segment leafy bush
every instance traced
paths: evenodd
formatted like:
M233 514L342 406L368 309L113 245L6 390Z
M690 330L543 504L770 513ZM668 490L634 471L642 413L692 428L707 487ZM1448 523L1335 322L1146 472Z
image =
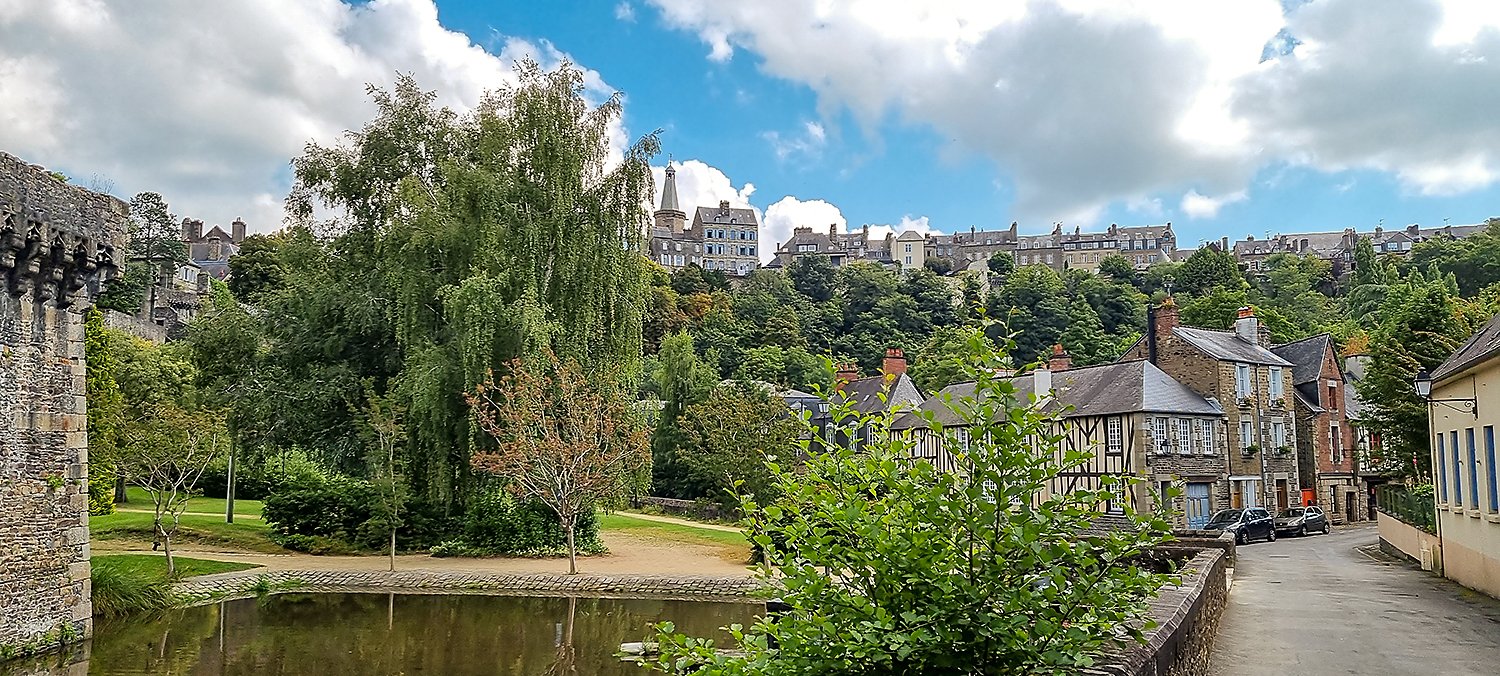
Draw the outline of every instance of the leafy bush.
M548 556L566 554L566 535L554 510L537 500L519 501L507 492L495 490L471 500L464 522L462 545L466 550L484 555L503 554L529 556ZM598 538L599 524L595 513L590 510L580 516L575 532L575 540L580 553L593 554L605 551Z
M385 521L378 515L376 489L370 482L341 476L311 480L299 480L299 484L272 494L264 502L263 517L272 527L277 542L286 548L317 554L347 553L354 550L380 550L387 547L389 534ZM399 516L401 523L397 533L398 547L408 550L422 550L456 534L455 520L442 514L438 507L424 501L412 499L402 506Z
M235 494L237 499L264 500L276 492L318 485L326 479L326 472L302 451L290 450L271 456L243 457L236 460ZM226 498L227 489L227 458L215 462L206 469L199 482L205 497Z

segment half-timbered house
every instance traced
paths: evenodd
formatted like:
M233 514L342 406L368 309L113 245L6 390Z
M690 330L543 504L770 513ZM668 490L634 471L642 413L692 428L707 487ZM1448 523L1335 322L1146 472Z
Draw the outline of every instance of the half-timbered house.
M1056 358L1050 367L1012 378L1020 402L1034 401L1041 411L1058 414L1052 433L1063 438L1056 448L1040 448L1040 440L1032 440L1038 453L1050 453L1060 464L1069 451L1087 451L1089 461L1062 473L1047 487L1047 494L1099 489L1104 475L1132 475L1147 479L1106 507L1113 510L1127 503L1140 510L1155 507L1153 493L1184 479L1201 486L1189 498L1177 501L1179 527L1201 525L1219 507L1213 499L1224 492L1213 484L1228 480L1223 410L1217 402L1200 396L1144 359L1060 370ZM960 411L975 404L975 382L954 384L924 401L919 410L901 417L892 426L894 433L911 435L913 455L931 462L942 471L958 470L952 450L946 447L944 438L930 430L924 412L948 429L968 427Z

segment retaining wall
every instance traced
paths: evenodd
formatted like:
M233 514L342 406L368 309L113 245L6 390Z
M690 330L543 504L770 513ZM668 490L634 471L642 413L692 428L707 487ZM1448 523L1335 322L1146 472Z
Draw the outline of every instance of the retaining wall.
M1377 511L1380 549L1392 555L1399 556L1420 563L1425 570L1442 571L1442 555L1440 542L1436 535L1401 521L1382 511ZM1424 558L1424 551L1429 552L1428 556Z
M1150 605L1150 615L1159 625L1147 632L1145 643L1129 646L1107 655L1084 673L1113 676L1207 676L1214 637L1228 599L1227 572L1230 555L1224 548L1199 549L1184 565L1181 584L1164 587Z

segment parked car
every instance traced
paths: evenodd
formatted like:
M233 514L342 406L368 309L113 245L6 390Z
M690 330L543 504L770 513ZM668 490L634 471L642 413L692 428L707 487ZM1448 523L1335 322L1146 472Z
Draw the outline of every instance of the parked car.
M1314 506L1294 507L1285 509L1275 517L1275 529L1281 533L1293 533L1304 536L1312 532L1320 532L1327 535L1330 530L1330 520L1320 507Z
M1232 533L1237 544L1245 544L1256 539L1265 539L1273 543L1277 536L1274 520L1269 512L1262 508L1222 510L1214 515L1206 525L1203 530L1227 532Z

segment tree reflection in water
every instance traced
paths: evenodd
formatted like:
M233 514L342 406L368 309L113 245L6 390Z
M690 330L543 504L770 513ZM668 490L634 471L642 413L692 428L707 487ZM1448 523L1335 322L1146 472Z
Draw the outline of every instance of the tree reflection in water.
M749 624L764 611L764 604L464 595L372 594L282 594L99 623L87 673L105 676L165 676L172 673L200 676L302 675L311 676L385 676L404 673L441 673L449 676L619 674L638 674L638 668L613 657L620 643L647 639L650 623L672 620L681 630L727 642L729 637L716 630L731 623Z

